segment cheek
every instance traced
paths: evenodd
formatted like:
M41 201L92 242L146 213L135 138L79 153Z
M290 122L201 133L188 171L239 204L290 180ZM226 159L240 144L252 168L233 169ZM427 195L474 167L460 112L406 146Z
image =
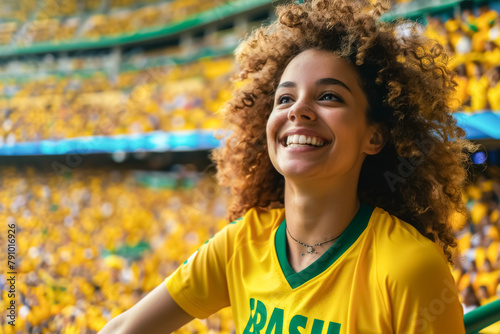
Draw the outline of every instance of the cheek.
M266 133L267 141L269 146L272 146L276 139L279 129L283 122L280 119L279 115L275 112L273 111L270 115L266 124Z
M276 138L279 132L280 126L279 117L277 117L276 113L272 112L270 115L266 124L267 152L272 165L278 172L282 173L277 162L278 156L277 158L277 154L278 146L277 148Z
M277 157L278 145L276 139L282 126L284 123L279 113L273 112L270 115L266 124L266 131L268 154L270 159L273 166L279 171L279 167L277 165Z
M270 143L270 139L272 136L272 118L271 120L272 115L271 115L268 120L266 124L266 135L268 144Z
M358 137L363 130L363 123L364 121L359 114L355 112L350 111L343 113L336 113L329 116L327 121L335 133L346 135L350 137Z

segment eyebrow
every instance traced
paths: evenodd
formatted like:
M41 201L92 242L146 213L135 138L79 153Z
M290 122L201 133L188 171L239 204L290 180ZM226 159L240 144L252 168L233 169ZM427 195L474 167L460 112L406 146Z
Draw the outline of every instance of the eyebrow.
M342 81L332 78L321 78L314 83L317 85L339 85L351 92L350 88L344 83ZM276 88L278 89L284 87L288 88L292 88L296 87L296 83L289 81L287 81L282 83Z

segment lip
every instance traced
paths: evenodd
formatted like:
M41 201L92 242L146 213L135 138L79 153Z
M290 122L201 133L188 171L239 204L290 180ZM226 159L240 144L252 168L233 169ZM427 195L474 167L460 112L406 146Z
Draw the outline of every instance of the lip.
M292 135L303 135L309 137L316 137L320 138L326 142L325 146L331 143L331 140L326 139L325 137L314 131L309 129L299 128L295 129L292 129L287 131L280 137L278 141L282 144L284 144L285 138L286 138Z
M328 146L326 145L320 147L305 145L301 145L297 147L284 146L282 143L279 145L282 145L284 150L288 152L313 152L321 150L326 147Z

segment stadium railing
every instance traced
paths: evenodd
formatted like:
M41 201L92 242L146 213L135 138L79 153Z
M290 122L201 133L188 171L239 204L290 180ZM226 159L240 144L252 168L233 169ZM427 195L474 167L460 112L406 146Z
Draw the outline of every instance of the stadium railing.
M242 0L235 0L209 10L196 14L194 14L178 22L171 22L162 26L144 28L134 31L117 35L105 35L98 38L76 38L62 42L52 40L40 42L25 46L18 46L9 44L0 46L0 56L4 57L9 56L58 52L73 51L91 49L110 48L116 46L126 45L148 41L175 35L201 27L219 21L223 18L231 17L245 12L249 12L263 6L269 6L273 0L254 0L250 1Z
M466 332L468 334L477 334L481 330L496 322L500 320L500 299L497 300L477 308L470 312L464 315L464 320Z

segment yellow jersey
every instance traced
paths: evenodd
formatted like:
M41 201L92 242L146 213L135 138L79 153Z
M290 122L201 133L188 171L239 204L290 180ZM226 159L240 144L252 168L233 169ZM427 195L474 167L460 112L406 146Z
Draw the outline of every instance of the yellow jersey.
M500 110L500 84L496 84L495 86L489 88L487 92L487 97L490 107L490 109L496 111Z
M476 22L478 30L481 31L486 31L490 29L495 23L495 21L498 17L498 13L497 12L493 10L489 10L489 11L482 14L478 17L476 18Z
M483 55L483 65L486 69L490 69L499 65L500 65L500 48L496 48L491 51L485 51Z
M193 317L204 318L227 306L232 306L236 333L309 333L313 334L382 333L464 333L463 312L454 281L444 255L438 246L423 236L413 227L381 209L362 204L356 215L337 241L318 259L300 272L295 272L288 262L285 209L266 210L258 208L251 209L241 218L225 227L210 239L170 276L165 279L166 287L177 304Z
M479 80L475 77L470 78L468 86L468 92L471 97L471 109L474 111L484 110L486 108L487 100L487 92L489 85L488 79L483 75Z

